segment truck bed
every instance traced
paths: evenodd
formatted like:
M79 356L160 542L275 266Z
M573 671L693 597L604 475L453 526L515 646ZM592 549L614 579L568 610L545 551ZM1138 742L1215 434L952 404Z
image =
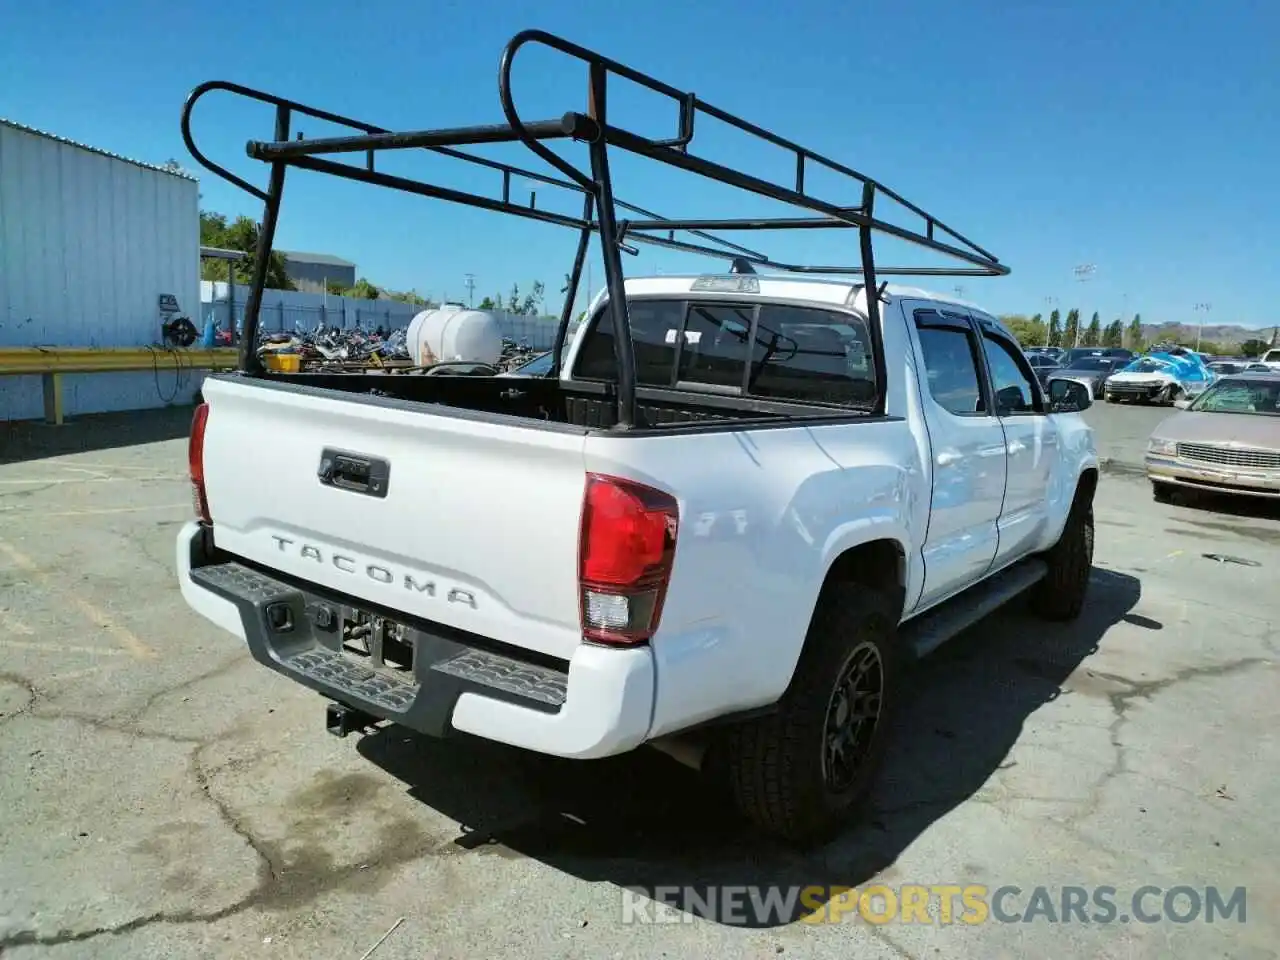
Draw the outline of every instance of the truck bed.
M227 374L242 382L247 379L266 387L321 395L337 393L361 395L367 402L397 407L431 405L433 413L485 419L492 416L528 419L531 427L609 429L616 424L615 383L581 381L565 382L558 379L472 376L429 376L383 373L312 373L292 374L267 372L255 375ZM843 421L869 416L871 411L834 404L796 403L718 393L640 386L636 387L635 430L720 429L789 424L799 419L818 422Z

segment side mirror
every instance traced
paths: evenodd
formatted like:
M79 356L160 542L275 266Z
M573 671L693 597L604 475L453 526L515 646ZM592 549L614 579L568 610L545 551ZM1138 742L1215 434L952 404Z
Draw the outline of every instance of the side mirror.
M1026 399L1022 388L1016 385L1012 385L997 391L996 397L997 407L1000 412L1021 412L1027 409Z
M1178 409L1185 410L1191 405L1191 400L1184 398L1180 398L1173 401L1173 406Z
M1056 379L1049 382L1049 400L1050 412L1057 413L1080 412L1090 407L1092 402L1090 392L1086 386L1074 380Z

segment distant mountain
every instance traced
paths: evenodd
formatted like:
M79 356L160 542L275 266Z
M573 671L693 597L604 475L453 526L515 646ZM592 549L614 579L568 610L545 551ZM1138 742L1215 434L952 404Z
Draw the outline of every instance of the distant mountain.
M1212 343L1232 351L1242 342L1251 339L1260 339L1266 342L1270 342L1274 328L1252 329L1232 324L1205 324L1199 331L1202 342ZM1197 334L1197 327L1191 324L1170 322L1158 324L1142 324L1143 338L1149 343L1165 340L1175 340L1180 342L1194 344Z

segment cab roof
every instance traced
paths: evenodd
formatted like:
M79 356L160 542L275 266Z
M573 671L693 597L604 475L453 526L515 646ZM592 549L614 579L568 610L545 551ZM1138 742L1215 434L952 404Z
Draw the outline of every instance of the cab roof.
M679 295L693 293L759 296L765 299L798 300L844 306L856 304L865 287L861 281L789 275L726 274L681 274L625 278L626 293L634 296ZM959 299L955 296L906 285L886 284L885 295L890 298L925 299L970 310L989 317L989 312L977 304ZM603 290L593 299L593 310L607 295L607 290Z

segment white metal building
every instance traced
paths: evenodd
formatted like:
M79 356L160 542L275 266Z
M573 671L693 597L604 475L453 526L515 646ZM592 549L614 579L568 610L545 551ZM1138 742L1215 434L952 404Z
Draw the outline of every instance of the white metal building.
M124 347L159 343L162 297L175 297L181 312L200 328L198 183L191 175L125 158L0 118L0 346ZM68 376L63 385L67 415L153 407L169 402L189 403L203 376L198 372L159 372ZM0 377L0 420L37 418L43 414L41 384L39 377Z

